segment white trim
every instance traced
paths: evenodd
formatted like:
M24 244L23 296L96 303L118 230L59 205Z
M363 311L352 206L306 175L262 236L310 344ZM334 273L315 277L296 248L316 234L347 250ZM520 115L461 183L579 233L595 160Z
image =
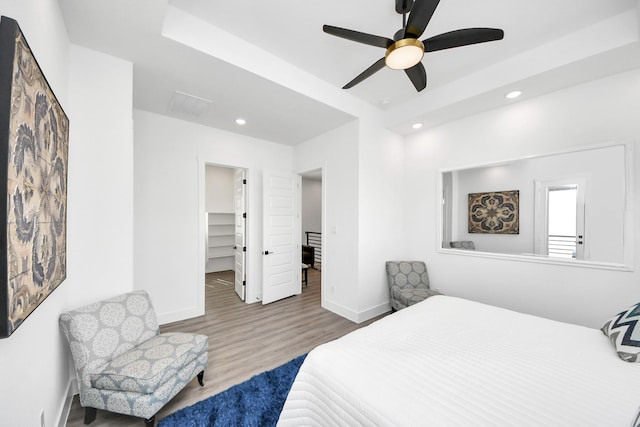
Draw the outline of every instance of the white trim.
M605 142L574 147L568 147L561 150L528 155L520 157L509 158L488 163L474 163L448 168L442 168L437 171L440 175L445 172L451 172L464 170L474 168L484 168L498 166L508 164L512 162L558 155L575 153L617 146L622 146L626 147L627 151L631 153L633 149L633 140L627 138L623 139L617 139Z
M576 259L581 260L590 260L589 241L590 232L586 218L586 203L589 199L587 195L591 188L590 176L585 174L566 176L550 179L541 180L535 179L534 184L535 189L534 194L534 254L538 255L548 255L549 239L549 194L550 188L554 188L568 186L575 186L576 192L576 229L574 234L583 236L583 240L587 242L587 245L576 245Z
M436 177L437 189L436 193L437 219L435 223L436 229L436 253L451 255L498 259L513 261L535 263L559 265L574 267L624 271L634 271L634 258L633 254L635 230L633 207L635 202L634 183L634 172L635 156L633 140L625 139L602 143L570 148L544 154L533 155L490 163L460 166L453 168L443 168L436 171ZM623 145L625 149L625 193L623 246L624 258L623 263L609 263L592 261L555 259L544 256L494 253L443 248L443 214L442 210L443 202L443 173L457 171L470 168L495 166L515 161L584 151Z
M65 427L67 424L73 400L74 396L79 393L75 374L75 370L73 377L69 379L66 396L62 405L58 419L57 427Z
M387 313L391 311L391 307L390 302L386 302L373 307L366 310L362 311L357 314L357 318L356 322L359 323L369 320L383 314Z
M327 239L326 231L327 205L327 199L326 192L327 188L326 183L326 177L327 163L323 162L321 166L308 168L303 171L299 171L297 175L302 175L307 172L318 170L321 170L321 236L322 260L320 280L321 301L320 303L321 307L326 308L324 305L327 300L326 296L327 294L325 289L324 282L326 275L326 270L328 263L325 262L327 253L326 251L327 245L326 239ZM302 241L302 234L301 239Z
M392 309L389 301L370 308L366 310L357 312L349 309L343 306L327 300L322 303L321 307L339 315L355 323L361 323L388 312Z
M183 310L184 315L192 314L181 318L184 319L204 315L205 311L204 303L206 258L207 248L207 225L205 196L206 176L206 162L196 155L198 178L196 189L197 187L198 210L197 208L198 238L198 256L197 265L198 265L196 289L197 297L195 309ZM176 312L161 316L164 322L171 321Z
M485 258L499 259L523 262L547 264L560 265L573 267L599 269L621 271L634 271L633 265L576 260L567 260L559 258L549 258L544 255L537 256L532 255L507 254L484 252L473 250L460 250L443 248L439 248L436 252L444 254Z
M204 315L204 309L199 307L193 306L192 307L185 309L162 314L158 314L158 321L159 325L164 325L178 321L199 317ZM202 277L204 278L204 274Z
M197 286L198 292L197 307L173 313L163 316L163 320L167 323L174 321L175 316L188 316L178 320L193 317L201 316L205 314L205 306L204 302L205 296L205 279L207 240L207 217L205 198L206 172L206 166L208 165L233 169L243 169L245 172L245 178L247 182L245 189L245 210L249 219L245 224L245 242L249 248L250 222L253 215L251 211L250 196L252 177L252 170L246 167L217 163L203 159L199 156L196 156L198 175L197 189L198 193L198 206L197 210L198 220L198 270L197 275L199 279ZM245 302L250 303L260 301L257 297L255 301L250 301L249 296L253 296L253 292L250 293L250 269L251 257L249 249L245 255L245 274L246 278L245 295Z

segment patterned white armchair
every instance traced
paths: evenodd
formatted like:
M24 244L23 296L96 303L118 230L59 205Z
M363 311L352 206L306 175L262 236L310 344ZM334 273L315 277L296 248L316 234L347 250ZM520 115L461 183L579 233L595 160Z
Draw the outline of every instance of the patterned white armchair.
M419 302L431 296L442 294L438 290L430 288L426 265L421 261L386 261L386 270L388 282L390 290L390 298L391 306L394 311L402 309Z
M170 333L160 334L156 316L148 294L144 291L136 291L98 302L60 315L60 325L69 343L75 366L80 395L80 403L85 409L85 425L94 422L98 409L144 418L147 426L155 425L155 414L192 379L197 376L199 383L203 385L204 370L208 363L208 336L189 333Z

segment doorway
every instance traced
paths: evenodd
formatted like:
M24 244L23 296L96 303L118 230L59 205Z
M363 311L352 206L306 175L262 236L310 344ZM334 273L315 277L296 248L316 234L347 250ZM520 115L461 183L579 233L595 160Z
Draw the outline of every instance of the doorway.
M585 204L586 178L582 176L563 179L546 181L536 181L535 208L537 213L536 218L536 228L535 253L550 257L583 260L588 259L588 249L585 237Z
M310 286L319 286L322 290L322 282L324 238L323 232L324 216L323 168L308 171L300 174L302 178L301 193L301 233L302 263L308 267L303 267L302 289L303 293Z
M244 169L210 164L205 164L204 193L204 201L206 221L206 240L205 263L206 286L218 285L234 287L236 293L241 300L245 301L246 274L246 182Z

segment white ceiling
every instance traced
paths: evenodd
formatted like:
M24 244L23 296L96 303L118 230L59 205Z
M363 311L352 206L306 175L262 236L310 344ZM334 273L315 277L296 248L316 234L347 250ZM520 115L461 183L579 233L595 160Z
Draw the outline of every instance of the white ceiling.
M129 60L134 64L134 107L292 146L359 117L370 117L401 134L411 133L410 123L421 120L427 127L506 104L505 93L511 89L523 90L522 100L582 82L640 66L638 15L639 0L539 0L531 3L502 0L442 0L422 38L465 27L493 27L505 30L505 40L426 54L423 60L428 76L428 88L417 94L404 72L385 69L346 92L341 87L384 55L384 50L324 34L323 23L392 38L403 22L394 9L394 0L330 0L307 2L276 0L215 1L207 0L59 0L71 42ZM213 101L200 116L179 115L168 110L175 90ZM233 122L238 116L248 120L243 128Z

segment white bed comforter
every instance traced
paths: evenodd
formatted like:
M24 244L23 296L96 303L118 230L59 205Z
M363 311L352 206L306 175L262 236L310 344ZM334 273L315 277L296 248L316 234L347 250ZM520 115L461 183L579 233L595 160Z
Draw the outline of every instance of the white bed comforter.
M435 296L313 350L303 363L285 403L278 426L561 426L630 426L640 403L640 363L627 363L618 358L610 341L598 330L554 321L448 296Z

